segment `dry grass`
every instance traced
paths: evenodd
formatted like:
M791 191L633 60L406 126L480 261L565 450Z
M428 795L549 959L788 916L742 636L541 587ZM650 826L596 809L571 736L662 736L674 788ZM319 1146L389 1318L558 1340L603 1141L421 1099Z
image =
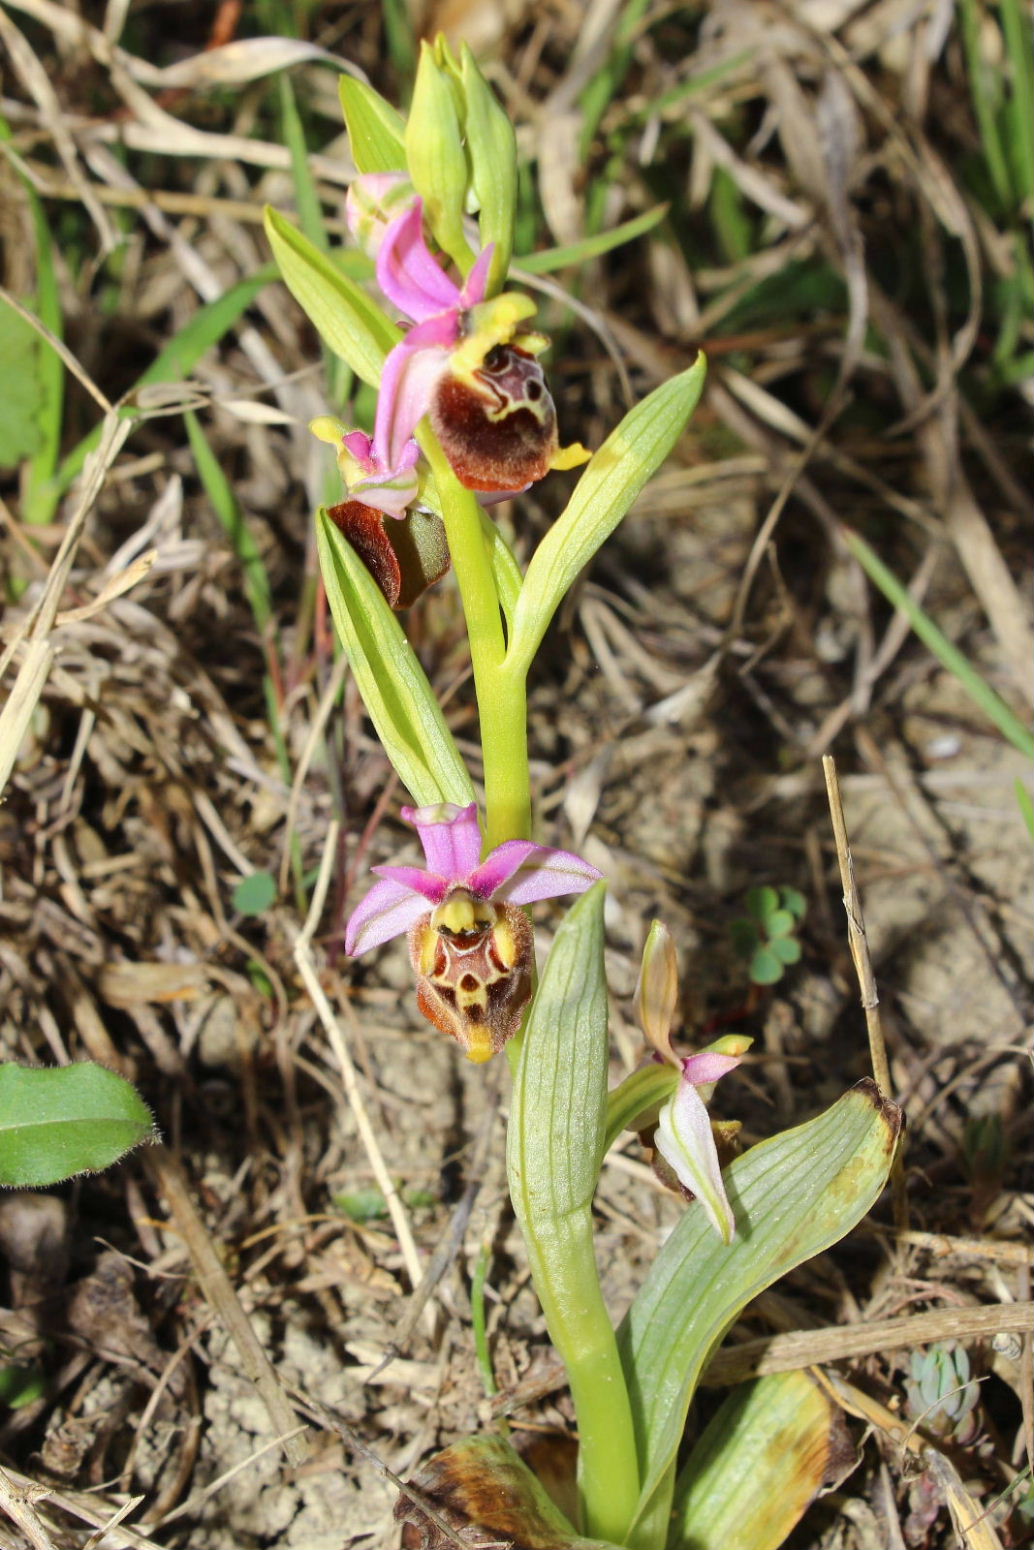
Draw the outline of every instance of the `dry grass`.
M755 1136L806 1117L868 1069L819 756L836 753L894 1091L909 1114L907 1227L883 1203L869 1228L753 1306L711 1368L715 1384L773 1364L826 1364L843 1406L869 1423L862 1465L811 1511L792 1543L803 1548L1017 1544L1034 1443L1030 1333L1030 854L1012 788L1030 772L867 581L843 538L857 528L1022 718L1034 697L1029 582L1029 418L1020 368L1033 342L1020 279L1029 208L988 195L964 33L969 16L988 69L1004 69L997 7L726 3L706 7L450 2L426 16L474 42L516 121L530 172L525 243L566 242L670 199L670 216L649 238L563 277L583 305L543 299L565 435L597 442L623 409L617 347L638 395L708 348L711 382L690 434L571 600L542 657L532 696L532 745L543 829L580 845L609 875L615 1072L640 1058L628 1005L645 927L660 912L681 942L688 1039L731 1022L758 1035L741 1114ZM469 1271L489 1245L489 1330L505 1408L532 1430L569 1421L506 1205L495 1091L416 1017L401 952L355 967L340 952L342 922L368 865L398 852L397 790L331 642L315 584L311 509L328 492L326 454L304 428L331 395L314 338L278 283L266 284L183 373L138 387L151 362L200 312L268 261L257 223L263 202L294 208L278 91L252 52L210 46L283 28L288 8L173 3L70 6L14 0L0 16L5 49L0 200L7 291L41 313L33 188L54 239L53 276L70 373L59 429L63 457L103 418L104 437L81 476L51 498L35 463L3 475L3 806L0 810L0 1050L18 1061L99 1060L132 1076L157 1112L166 1153L3 1208L0 1352L45 1374L44 1393L0 1417L0 1544L14 1546L388 1546L392 1492L368 1452L402 1476L428 1451L489 1419L473 1357ZM400 7L298 6L309 31L261 63L289 63L327 226L336 233L349 164L325 49L397 96L407 54ZM599 1201L601 1266L618 1308L677 1211L628 1147L609 1159ZM909 1350L963 1337L982 1383L978 1433L922 1456L906 1437ZM802 964L771 992L751 990L727 932L750 886L795 885L809 898ZM446 585L415 609L410 632L477 775L476 724L455 595ZM181 410L192 405L237 503L235 542L198 477ZM525 556L564 496L549 485L509 517ZM234 887L256 870L279 878L277 901L257 917L235 908ZM432 1296L414 1319L411 1289L441 1243ZM379 1180L392 1214L364 1218L355 1197ZM297 1400L315 1424L278 1449Z

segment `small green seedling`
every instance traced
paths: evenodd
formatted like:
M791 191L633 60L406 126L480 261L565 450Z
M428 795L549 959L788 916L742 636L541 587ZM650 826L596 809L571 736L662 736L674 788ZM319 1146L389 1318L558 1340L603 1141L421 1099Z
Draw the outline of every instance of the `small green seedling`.
M780 981L787 966L799 962L801 955L801 945L795 934L805 914L806 902L802 894L794 888L765 886L751 889L745 903L750 918L735 919L730 929L734 947L738 954L747 961L751 982L758 985L769 985Z

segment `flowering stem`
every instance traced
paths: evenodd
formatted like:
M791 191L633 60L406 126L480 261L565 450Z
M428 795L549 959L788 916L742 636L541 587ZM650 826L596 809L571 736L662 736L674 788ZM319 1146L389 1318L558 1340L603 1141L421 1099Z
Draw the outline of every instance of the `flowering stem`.
M467 625L480 718L486 798L486 846L490 849L504 841L531 837L530 771L528 761L526 683L525 674L504 668L505 644L499 599L475 496L458 482L436 438L425 425L416 434L433 472Z

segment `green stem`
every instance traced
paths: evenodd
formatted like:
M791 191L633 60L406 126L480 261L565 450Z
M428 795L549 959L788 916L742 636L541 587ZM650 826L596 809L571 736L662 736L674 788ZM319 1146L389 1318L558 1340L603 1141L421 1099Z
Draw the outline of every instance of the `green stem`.
M558 1231L525 1232L533 1278L553 1344L564 1360L575 1410L579 1440L579 1486L584 1534L622 1545L638 1503L640 1489L636 1445L629 1398L612 1325L601 1291L593 1245L591 1214L587 1209L569 1217Z
M505 643L499 599L477 500L456 478L438 442L428 428L422 426L416 435L432 469L440 500L450 552L466 620L480 720L486 799L486 844L489 849L513 838L531 838L530 776L527 743L526 675L505 667Z

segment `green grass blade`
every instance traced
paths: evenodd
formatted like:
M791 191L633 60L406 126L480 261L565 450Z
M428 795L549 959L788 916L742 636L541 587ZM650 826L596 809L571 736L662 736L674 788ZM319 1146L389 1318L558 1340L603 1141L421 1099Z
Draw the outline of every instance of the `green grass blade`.
M153 384L181 380L189 375L199 359L234 327L253 300L265 286L280 277L276 264L269 263L244 280L238 282L217 299L201 307L188 322L164 347L134 385L131 394ZM62 461L47 491L53 509L81 471L88 455L99 443L103 427L98 425L82 439ZM128 416L136 411L126 410Z
M531 275L547 274L566 267L583 263L631 241L654 228L665 216L669 208L668 203L661 203L640 215L613 228L568 245L542 250L515 260L517 278L520 270Z
M1030 6L1022 7L1018 0L1001 0L1001 17L1011 77L1011 90L1007 93L1006 111L1010 128L1007 143L1012 156L1018 202L1026 204L1034 197L1034 70Z
M192 411L187 411L184 416L191 448L199 476L216 514L242 567L244 588L260 635L265 637L273 616L272 596L268 575L255 538L247 524L227 476L207 440L196 416Z
M845 541L871 580L898 611L905 615L914 631L947 670L953 673L973 701L1011 744L1029 758L1034 758L1034 736L956 646L952 644L902 584L861 537L851 529L843 528Z
M982 36L982 12L977 0L961 0L960 10L962 35L974 111L977 121L988 175L999 207L1006 210L1011 203L1012 181L998 122L998 108L1001 97L1001 82L993 73L993 67L985 57Z
M289 75L281 73L279 80L280 114L284 141L290 153L297 208L302 230L317 248L326 251L329 246L321 204L315 180L309 163L304 128Z

